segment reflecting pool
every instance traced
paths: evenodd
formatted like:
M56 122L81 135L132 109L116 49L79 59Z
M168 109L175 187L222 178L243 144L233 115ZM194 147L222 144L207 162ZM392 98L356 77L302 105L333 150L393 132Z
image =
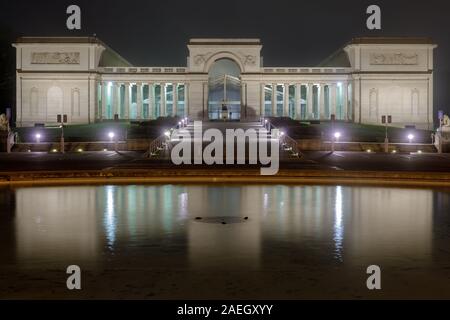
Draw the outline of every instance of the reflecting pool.
M267 298L450 298L450 191L444 190L330 186L238 185L215 186L145 185L108 186L83 186L0 189L0 298ZM69 291L66 287L66 267L77 264L82 269L82 291ZM368 290L366 285L368 265L378 265L381 269L382 290Z

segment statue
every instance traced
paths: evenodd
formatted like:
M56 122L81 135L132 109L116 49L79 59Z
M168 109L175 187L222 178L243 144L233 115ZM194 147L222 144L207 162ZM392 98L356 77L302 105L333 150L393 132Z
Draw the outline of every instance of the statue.
M441 125L441 131L444 132L450 132L450 119L448 115L444 115Z
M0 131L5 131L9 133L10 131L9 122L5 114L1 114L0 117Z

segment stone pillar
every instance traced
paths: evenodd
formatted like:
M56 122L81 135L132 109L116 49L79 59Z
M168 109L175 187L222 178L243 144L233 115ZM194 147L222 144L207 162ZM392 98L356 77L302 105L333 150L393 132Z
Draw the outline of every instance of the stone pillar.
M336 85L337 84L333 83L329 85L330 98L329 96L330 104L330 118L333 113L336 117ZM336 118L337 120L337 117Z
M150 119L154 119L155 117L155 108L154 89L154 84L150 83L148 85L148 118Z
M119 94L120 86L117 82L113 82L112 87L113 105L113 120L115 116L115 114L119 114Z
M313 110L313 84L309 83L308 82L307 89L307 119L314 119Z
M124 117L125 119L129 119L130 111L130 83L124 83Z
M342 87L342 106L343 120L347 121L348 119L348 84L347 82L343 82Z
M175 118L177 116L178 110L178 85L177 83L173 83L172 87L173 89L173 103L172 114Z
M265 84L261 84L260 87L261 92L260 93L260 115L264 117L265 115L266 117L265 110Z
M160 112L162 117L163 117L167 116L166 111L166 85L165 83L161 83L160 85L161 91L160 89L161 95L161 112Z
M318 103L320 118L322 120L326 119L325 112L325 85L322 83L320 83L319 90L319 105Z
M188 117L189 115L189 85L190 84L186 83L184 85L184 117Z
M283 110L283 114L285 117L289 117L289 84L284 84L284 96Z
M295 84L295 118L298 120L302 119L301 118L301 84Z
M272 112L271 116L273 117L277 116L277 84L272 84Z
M102 93L101 112L101 120L107 119L107 115L106 111L107 107L107 90L108 90L106 81L103 81L102 84Z
M139 119L143 118L142 117L142 109L143 105L142 92L142 83L137 83L136 85L137 89L136 102L136 108L137 114L136 118Z

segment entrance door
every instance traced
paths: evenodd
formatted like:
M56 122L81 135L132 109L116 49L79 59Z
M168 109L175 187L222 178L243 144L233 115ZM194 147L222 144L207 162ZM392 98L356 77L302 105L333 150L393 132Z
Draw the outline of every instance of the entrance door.
M209 87L208 110L208 118L211 120L218 120L239 121L241 117L241 91L240 68L235 62L229 59L220 59L215 62L211 68L209 74Z

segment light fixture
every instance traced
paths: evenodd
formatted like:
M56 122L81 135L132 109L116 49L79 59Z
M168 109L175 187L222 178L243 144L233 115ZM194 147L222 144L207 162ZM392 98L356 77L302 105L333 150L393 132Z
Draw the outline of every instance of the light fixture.
M165 136L170 137L170 131L167 131L163 134L165 134Z
M417 152L418 154L422 154L422 150L418 150Z
M113 132L109 132L108 135L111 141L112 141L115 136L115 133Z
M41 135L40 133L36 133L35 136L36 142L39 143L40 143Z
M334 134L334 138L337 140L339 140L340 136L341 138L341 133L339 132L335 132Z
M367 153L371 153L373 151L371 149L367 149L366 151Z
M392 150L392 153L395 153L393 154L397 153L397 150Z
M82 151L83 153L83 149L80 148L76 150L81 153Z
M412 134L408 134L407 139L408 137L409 143L413 143L412 142L414 138L414 135Z
M59 150L56 149L52 149L52 152L55 153Z

